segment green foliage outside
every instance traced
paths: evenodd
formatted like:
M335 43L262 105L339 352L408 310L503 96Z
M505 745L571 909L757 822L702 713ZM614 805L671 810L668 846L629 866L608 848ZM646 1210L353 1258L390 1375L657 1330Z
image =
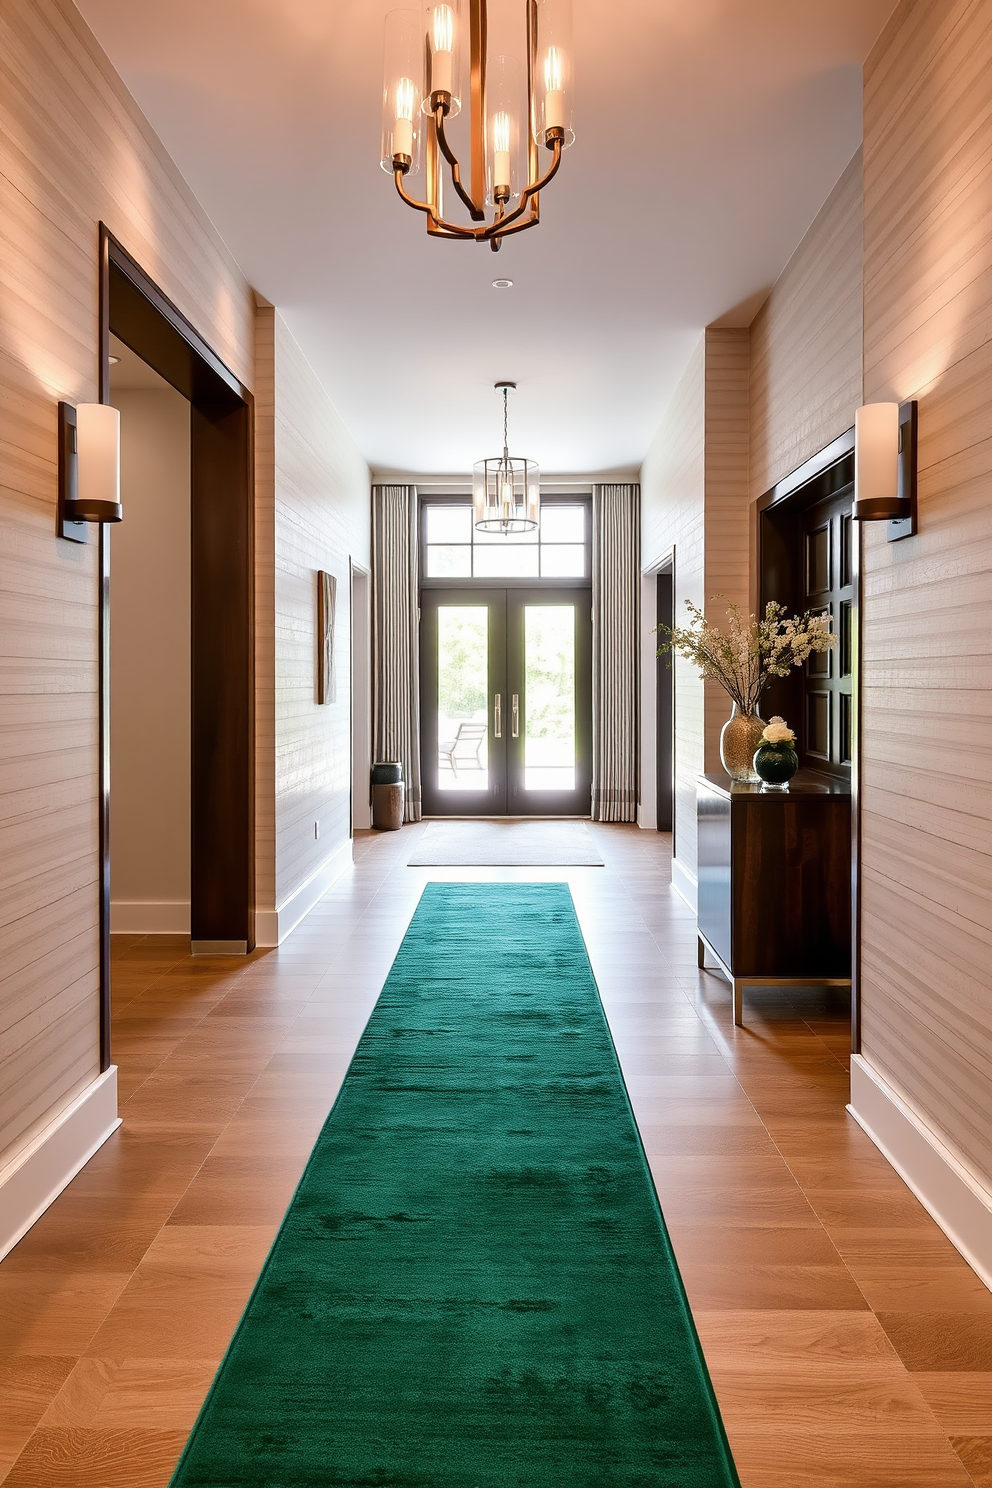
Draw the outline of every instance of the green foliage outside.
M472 720L477 713L486 714L488 673L487 657L488 637L488 610L482 607L445 607L438 611L438 713L447 720Z
M571 743L574 731L574 607L535 607L526 610L526 723L528 738L553 738Z
M526 613L526 671L524 704L527 736L532 739L558 739L571 745L574 733L574 610L571 606L528 606ZM484 607L441 607L438 616L438 716L453 722L487 716L487 680L488 612Z

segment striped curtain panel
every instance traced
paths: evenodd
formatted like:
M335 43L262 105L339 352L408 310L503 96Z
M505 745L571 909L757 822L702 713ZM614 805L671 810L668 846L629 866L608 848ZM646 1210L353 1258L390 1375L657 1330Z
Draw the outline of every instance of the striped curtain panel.
M372 569L373 615L372 660L374 761L401 761L405 783L405 821L420 821L422 816L420 754L417 487L404 485L378 485L372 487Z
M605 484L593 486L593 737L592 820L607 822L635 822L638 798L638 678L639 538L640 487L636 484Z

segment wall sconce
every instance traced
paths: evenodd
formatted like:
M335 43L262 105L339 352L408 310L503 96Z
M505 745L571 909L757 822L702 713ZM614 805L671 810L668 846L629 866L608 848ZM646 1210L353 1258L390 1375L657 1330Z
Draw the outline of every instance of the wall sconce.
M89 538L87 524L121 521L120 486L120 415L117 409L105 404L85 403L74 406L59 402L59 452L58 535L77 542L87 542Z
M914 535L917 529L917 467L918 401L910 400L901 404L891 402L866 405L855 411L855 488L852 515L856 521L888 520L887 540L892 541Z

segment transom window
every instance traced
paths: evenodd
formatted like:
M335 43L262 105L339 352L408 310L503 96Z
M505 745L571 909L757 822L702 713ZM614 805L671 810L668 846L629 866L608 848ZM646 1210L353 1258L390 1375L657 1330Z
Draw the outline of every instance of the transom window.
M471 501L426 500L423 504L424 577L428 579L583 579L589 577L589 508L587 502L559 498L542 500L540 529L506 535L475 530Z

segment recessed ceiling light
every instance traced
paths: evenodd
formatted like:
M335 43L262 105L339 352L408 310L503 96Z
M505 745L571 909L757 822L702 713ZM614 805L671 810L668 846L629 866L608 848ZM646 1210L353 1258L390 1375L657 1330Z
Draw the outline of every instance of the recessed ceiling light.
M506 278L500 278L492 281L492 287L495 289L508 289L513 287L513 280Z

